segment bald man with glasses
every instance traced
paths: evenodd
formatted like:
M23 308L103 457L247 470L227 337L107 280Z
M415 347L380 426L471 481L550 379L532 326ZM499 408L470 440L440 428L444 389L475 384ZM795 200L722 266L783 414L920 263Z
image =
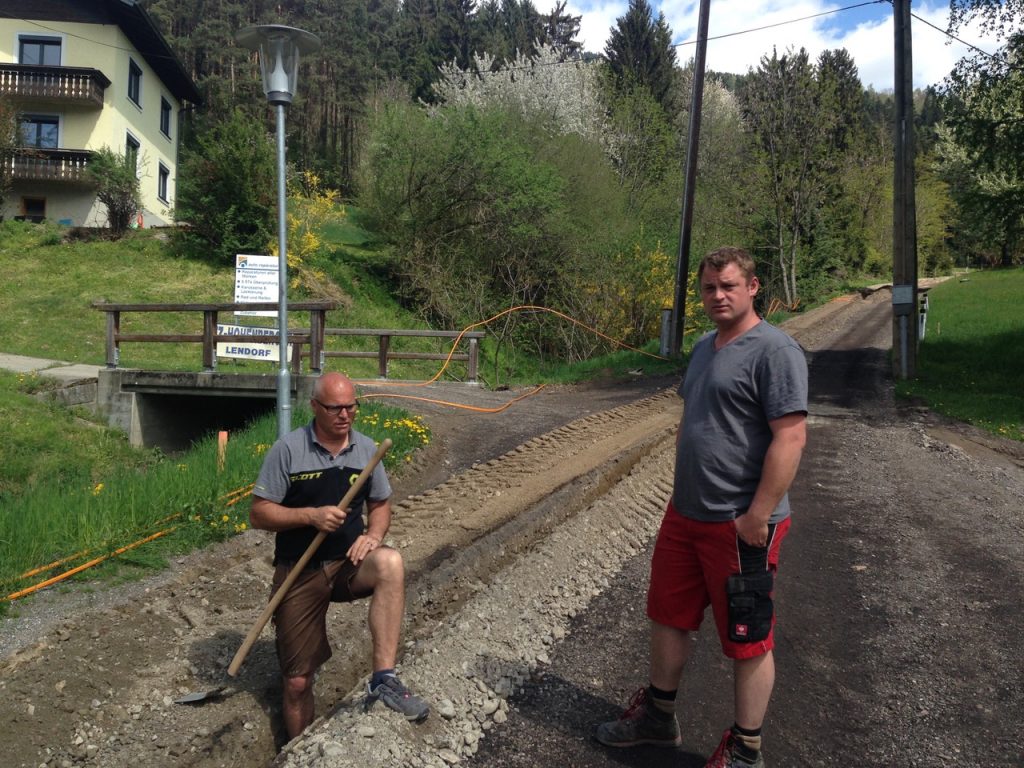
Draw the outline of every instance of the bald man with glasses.
M316 670L332 655L326 631L326 614L330 602L349 602L370 596L369 625L372 641L373 673L367 687L367 707L379 700L415 723L423 720L430 714L428 705L404 686L395 673L404 602L404 567L400 552L382 544L391 522L391 487L383 464L377 465L348 510L336 506L377 451L373 440L352 428L358 407L354 383L341 373L327 373L316 381L310 403L315 418L277 441L268 452L254 487L250 519L254 528L276 532L272 595L320 531L328 535L273 614L277 633L277 651L283 678L283 717L290 740L302 733L314 719L313 683Z

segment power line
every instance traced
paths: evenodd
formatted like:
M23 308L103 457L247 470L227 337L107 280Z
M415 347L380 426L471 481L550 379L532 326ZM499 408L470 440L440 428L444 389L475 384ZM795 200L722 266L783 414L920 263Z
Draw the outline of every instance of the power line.
M910 14L912 18L936 30L947 37L993 60L997 60L998 57L983 50L972 44L965 41L946 30L940 28L912 12Z
M891 0L867 0L869 1L821 12L798 18L791 19L766 25L708 37L707 41L718 40L765 30L800 22L862 7L884 3L891 4ZM681 47L685 45L695 45L698 40L691 40L675 44L671 47Z
M715 41L762 31L878 4L892 4L892 0L868 0L864 2L761 26L738 30L708 37L707 41ZM99 41L88 37L48 26L38 21L1 13L8 18L31 24L48 31L75 38L94 44L128 52L137 50ZM949 38L993 60L998 60L997 56L989 53L941 28L912 12L912 17ZM549 62L542 64L532 64L528 67L505 67L500 71L525 71L536 66L555 66L579 63L579 60L568 60L560 62ZM672 44L673 49L685 46L696 45L697 40L690 40ZM170 55L150 52L148 55L161 58L175 59L175 55ZM495 72L481 72L477 74L498 74Z
M161 58L175 60L177 56L159 53L145 52L133 47L125 47L101 41L82 35L49 26L39 21L8 14L0 11L0 15L11 20L22 22L65 37L75 38L96 45L130 53L138 53L146 57Z

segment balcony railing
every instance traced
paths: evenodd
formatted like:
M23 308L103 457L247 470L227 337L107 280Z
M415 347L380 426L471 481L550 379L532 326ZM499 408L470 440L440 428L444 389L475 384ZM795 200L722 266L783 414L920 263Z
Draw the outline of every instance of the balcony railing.
M86 172L87 165L93 153L87 150L65 149L45 149L23 147L15 150L13 157L7 160L12 180L38 180L88 183L90 180Z
M101 71L90 68L65 67L11 64L0 64L0 95L18 100L60 103L75 103L103 107L104 89L112 83Z

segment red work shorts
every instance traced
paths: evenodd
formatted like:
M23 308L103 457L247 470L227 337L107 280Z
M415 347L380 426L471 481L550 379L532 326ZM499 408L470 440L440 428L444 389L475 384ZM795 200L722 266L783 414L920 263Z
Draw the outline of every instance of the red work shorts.
M326 628L327 610L331 602L350 602L370 594L353 594L350 584L359 569L346 558L327 562L304 569L274 613L277 652L282 673L286 678L311 674L332 656ZM293 564L281 562L276 566L271 591L272 596L287 576Z
M649 618L656 623L688 631L699 630L707 606L711 605L723 652L727 657L735 659L753 658L766 653L774 647L774 615L772 619L772 630L764 640L746 643L730 641L728 629L728 601L726 585L729 576L741 572L739 539L732 521L717 523L697 521L677 513L670 500L656 540L652 561L647 610ZM790 518L775 525L766 550L767 566L773 573L777 571L780 545L789 528Z

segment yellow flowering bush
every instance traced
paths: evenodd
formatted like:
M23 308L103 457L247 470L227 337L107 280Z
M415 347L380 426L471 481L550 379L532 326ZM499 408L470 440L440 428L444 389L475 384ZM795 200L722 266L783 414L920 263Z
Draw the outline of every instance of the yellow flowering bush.
M291 288L310 290L325 279L323 272L308 266L308 259L323 247L324 243L321 233L325 224L333 219L344 218L347 214L341 205L338 191L324 188L318 175L308 170L299 174L298 178L289 180L289 210L286 215L287 229L288 268L293 271ZM279 256L276 238L268 247L272 255Z

